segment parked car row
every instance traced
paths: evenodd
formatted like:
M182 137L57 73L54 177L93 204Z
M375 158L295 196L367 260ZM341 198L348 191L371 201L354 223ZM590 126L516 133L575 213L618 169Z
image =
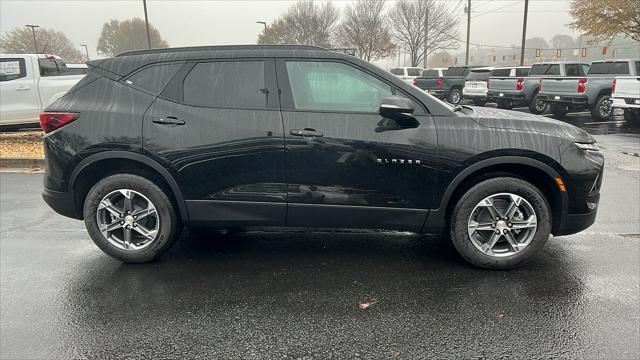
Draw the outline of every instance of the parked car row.
M556 117L561 118L570 112L589 110L595 119L606 120L612 116L614 106L625 109L625 118L632 122L638 111L635 97L640 91L640 86L637 79L640 74L640 59L613 60L595 61L591 65L576 61L538 63L531 66L494 67L478 66L461 66L451 67L444 71L440 69L427 69L413 81L415 85L430 94L454 104L459 104L462 99L471 99L476 106L482 106L489 102L496 103L501 109L510 109L516 106L527 106L532 114L541 114L549 109ZM623 82L625 98L612 102L612 96L616 78ZM629 98L628 94L637 94Z
M0 129L5 130L27 126L37 125L39 121L39 113L47 106L62 96L79 81L83 78L88 70L86 65L81 64L72 70L81 74L73 75L66 63L58 56L47 54L0 54L0 97L2 101L0 108Z

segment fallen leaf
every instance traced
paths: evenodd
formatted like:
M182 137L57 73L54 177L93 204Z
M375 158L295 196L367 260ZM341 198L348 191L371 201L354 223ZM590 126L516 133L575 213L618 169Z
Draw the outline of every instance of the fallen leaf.
M496 319L500 320L501 319L505 318L507 315L506 313L502 312L498 312L496 315Z
M357 305L358 309L363 310L367 309L368 308L372 305L378 302L378 300L374 299L367 299L367 300L360 302Z

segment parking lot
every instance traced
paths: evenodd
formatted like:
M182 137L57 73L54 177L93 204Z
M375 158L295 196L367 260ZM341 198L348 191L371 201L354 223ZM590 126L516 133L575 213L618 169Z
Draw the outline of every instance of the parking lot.
M41 200L42 174L2 173L0 192L0 246L1 358L162 358L166 357L269 358L457 358L540 357L630 359L640 356L640 157L640 136L617 116L611 122L596 124L584 115L570 115L567 120L595 134L605 153L606 165L597 224L579 234L551 239L542 255L521 269L510 271L479 270L462 261L446 239L393 232L345 232L263 229L223 234L209 233L192 236L185 230L178 245L160 261L144 265L126 265L108 257L93 245L81 222L58 216ZM356 307L361 302L371 304L366 310Z

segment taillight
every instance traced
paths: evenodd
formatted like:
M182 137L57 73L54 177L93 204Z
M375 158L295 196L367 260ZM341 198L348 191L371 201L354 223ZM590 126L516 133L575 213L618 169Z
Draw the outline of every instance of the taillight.
M516 90L523 90L523 88L524 78L517 78Z
M616 79L614 79L612 85L612 93L615 94L616 88Z
M415 78L413 78L413 85L416 86L417 84L417 79Z
M79 113L55 112L43 112L39 114L40 122L40 126L45 133L53 131L75 120L79 117Z
M586 88L587 78L580 78L579 80L577 89L578 93L582 93L586 91Z
M437 86L438 88L442 88L443 84L443 77L438 77L437 80Z

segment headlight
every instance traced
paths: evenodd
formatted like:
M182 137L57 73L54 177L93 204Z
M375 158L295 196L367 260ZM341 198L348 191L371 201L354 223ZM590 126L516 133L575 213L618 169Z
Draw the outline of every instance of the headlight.
M575 145L579 148L586 151L600 151L600 150L599 146L595 143L580 143L576 142Z

